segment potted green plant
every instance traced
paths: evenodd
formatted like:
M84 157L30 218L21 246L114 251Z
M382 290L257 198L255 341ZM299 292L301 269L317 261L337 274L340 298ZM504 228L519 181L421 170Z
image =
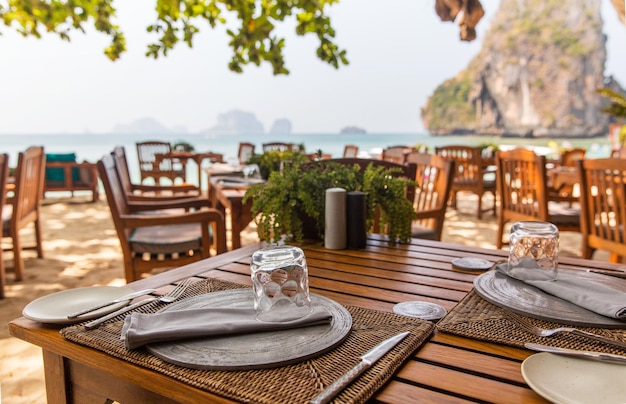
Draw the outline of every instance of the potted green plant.
M248 164L256 164L259 166L261 177L264 179L268 179L271 173L275 171L280 171L281 165L290 164L299 164L304 162L307 160L307 156L303 152L304 148L302 147L302 151L298 150L289 151L268 151L261 154L255 154L249 159Z
M323 239L325 206L325 190L336 187L343 188L347 191L361 191L367 194L367 227L371 228L377 209L380 213L380 225L386 227L390 244L409 241L411 234L411 222L415 215L412 204L405 196L405 187L414 185L413 181L394 176L392 170L371 165L362 171L358 165L351 166L330 162L323 164L310 164L294 163L286 166L280 171L275 171L271 173L266 183L254 185L246 193L244 200L252 199L252 215L257 218L258 234L261 239L276 243L282 239L299 242L310 237Z

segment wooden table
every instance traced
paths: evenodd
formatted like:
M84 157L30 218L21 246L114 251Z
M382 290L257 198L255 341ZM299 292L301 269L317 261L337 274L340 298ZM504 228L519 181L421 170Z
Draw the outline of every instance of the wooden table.
M343 304L391 312L394 304L404 301L418 300L434 302L450 310L471 290L476 273L467 273L451 270L450 261L457 257L479 257L494 261L505 258L506 252L424 240L413 239L410 244L391 247L379 236L370 236L365 250L328 250L316 243L302 246L308 261L311 291ZM542 403L546 402L528 387L521 376L520 363L533 352L498 344L485 342L435 331L431 338L406 361L390 382L375 395L375 400L388 403L425 402L475 402ZM59 334L58 327L46 326L21 317L9 323L11 335L42 347L49 403L84 402L91 403L108 398L122 402L182 402L189 403L229 401L161 374L66 340ZM188 277L213 278L250 285L249 267L251 254L261 246L255 244L131 283L129 287L136 290L153 287L164 293L171 288L172 283ZM602 262L563 258L560 265L568 267L616 269L615 265Z
M172 151L170 156L174 159L178 159L183 163L183 167L187 167L186 166L185 160L190 160L194 161L197 167L198 183L198 188L201 189L202 187L201 175L202 173L202 163L206 158L212 163L223 163L223 154L216 153L210 152L206 152L198 153L194 152Z
M230 213L230 224L232 249L236 249L241 247L241 233L253 219L251 212L251 200L244 204L243 201L246 191L250 186L246 184L239 184L227 181L227 177L213 176L208 178L208 195L213 207L221 211L225 214L227 208Z

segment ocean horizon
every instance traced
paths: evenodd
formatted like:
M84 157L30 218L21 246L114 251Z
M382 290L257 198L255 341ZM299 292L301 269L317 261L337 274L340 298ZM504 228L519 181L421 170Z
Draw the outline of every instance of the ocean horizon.
M190 143L197 152L213 152L223 154L225 160L236 157L239 142L249 142L256 145L256 153L261 153L262 143L275 142L287 142L303 144L307 153L314 153L319 150L334 157L342 157L344 145L353 144L359 147L360 156L377 158L384 148L397 145L427 145L432 153L435 147L452 144L477 145L493 143L503 146L531 146L543 154L557 153L559 148L574 147L585 147L590 158L609 157L611 150L611 144L608 137L582 138L503 138L491 136L462 135L456 136L433 136L427 133L323 133L261 134L209 135L184 133L155 135L145 134L127 134L109 133L105 134L87 133L78 134L38 134L0 135L3 153L8 153L10 166L16 166L18 153L33 145L42 145L47 153L76 153L78 161L95 162L118 146L125 147L132 178L138 178L138 163L135 143L148 140L168 141L173 144L180 141ZM189 163L189 174L197 173L193 163Z

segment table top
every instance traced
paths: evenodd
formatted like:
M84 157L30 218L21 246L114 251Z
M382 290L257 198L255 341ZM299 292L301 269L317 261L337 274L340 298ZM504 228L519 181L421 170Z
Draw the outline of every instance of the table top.
M484 271L465 271L452 268L451 260L461 257L475 257L495 262L506 258L506 251L479 248L427 240L414 239L408 244L389 246L383 236L369 235L365 250L326 250L319 242L302 244L309 270L309 283L312 292L330 298L341 304L392 313L394 304L407 301L421 301L435 303L450 311L472 291L473 279ZM420 401L442 401L533 402L546 402L528 387L522 377L520 367L522 361L533 353L525 349L456 335L435 330L430 339L412 354L387 385L375 394L375 399L386 402L405 403L408 396ZM22 318L10 322L10 332L14 336L74 360L81 361L104 372L114 368L126 381L143 386L150 390L177 400L189 402L219 398L206 392L175 380L163 374L131 364L101 352L65 340L58 332L58 327L47 326ZM190 277L215 279L247 285L251 285L249 267L251 254L264 244L255 244L128 284L133 289L156 288L163 293L172 288L172 283ZM559 262L565 268L617 270L617 265L598 261L590 261L564 257ZM229 402L220 396L219 401Z

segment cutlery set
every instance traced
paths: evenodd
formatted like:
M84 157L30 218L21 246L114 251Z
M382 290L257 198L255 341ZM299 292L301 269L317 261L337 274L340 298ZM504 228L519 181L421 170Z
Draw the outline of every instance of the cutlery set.
M542 337L549 337L559 333L568 333L604 343L624 349L626 349L626 343L572 327L560 327L549 329L541 328L532 323L527 319L513 312L506 312L506 318L515 324L525 331L531 334ZM580 357L590 359L617 363L626 364L626 356L607 353L596 351L591 351L571 349L551 346L533 343L527 343L523 345L528 349L536 351L543 352Z
M85 329L89 330L97 328L103 323L113 318L147 304L158 301L162 303L170 303L180 298L187 288L192 283L192 279L186 279L178 284L168 293L160 297L151 297L122 308L97 319L87 323L84 325ZM68 315L68 318L76 318L87 313L100 309L107 306L137 297L153 293L156 289L147 289L141 291L135 292L109 302L102 304Z

